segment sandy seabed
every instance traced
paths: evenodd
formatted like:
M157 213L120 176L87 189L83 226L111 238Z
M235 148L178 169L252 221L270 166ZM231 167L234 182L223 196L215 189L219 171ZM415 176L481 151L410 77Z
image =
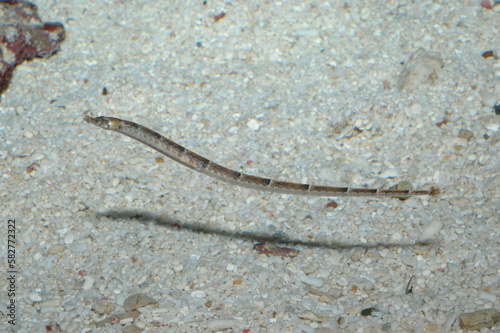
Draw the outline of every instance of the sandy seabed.
M480 7L480 1L331 1L262 2L258 1L51 1L37 3L43 21L62 21L68 34L58 53L49 59L38 59L19 65L0 105L0 206L4 231L9 220L16 220L16 327L6 324L0 331L41 332L167 332L462 332L457 319L460 313L499 307L500 118L493 109L500 96L500 13ZM232 169L269 178L324 185L386 188L407 180L417 189L440 185L445 191L440 197L414 197L405 201L389 198L324 198L275 194L234 187L192 171L130 139L83 122L84 113L118 117L134 121L154 129L194 151ZM436 56L442 63L414 86L399 88L400 72L419 48ZM252 249L255 243L263 243L300 250L296 257L265 256ZM134 316L123 315L127 298L138 293L150 296L156 303L138 308ZM1 288L0 320L6 323L9 283ZM0 257L6 263L8 239L6 231L0 243ZM482 53L492 50L495 56L484 58Z

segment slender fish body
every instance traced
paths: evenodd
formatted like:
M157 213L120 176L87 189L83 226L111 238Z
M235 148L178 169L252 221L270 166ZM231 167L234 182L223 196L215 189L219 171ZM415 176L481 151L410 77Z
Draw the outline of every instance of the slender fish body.
M321 186L281 181L250 175L229 169L193 152L150 129L133 122L113 117L95 117L85 116L84 120L103 129L111 130L130 137L154 149L177 162L187 167L218 180L235 185L258 190L297 195L305 195L335 197L348 196L377 196L406 197L418 195L438 196L440 192L439 188L433 187L429 190L375 189L344 187Z

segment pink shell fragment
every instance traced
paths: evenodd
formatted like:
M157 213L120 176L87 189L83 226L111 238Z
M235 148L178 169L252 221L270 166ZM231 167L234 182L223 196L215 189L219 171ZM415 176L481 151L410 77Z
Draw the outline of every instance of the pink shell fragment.
M65 35L64 26L60 23L55 23L51 22L43 23L37 12L37 7L33 4L25 1L17 0L11 0L7 1L0 1L0 93L4 91L10 81L15 66L21 63L25 60L29 60L35 57L41 57L48 58L58 50L60 44L64 39Z
M490 1L482 1L481 3L481 7L485 8L486 9L492 9L493 7Z

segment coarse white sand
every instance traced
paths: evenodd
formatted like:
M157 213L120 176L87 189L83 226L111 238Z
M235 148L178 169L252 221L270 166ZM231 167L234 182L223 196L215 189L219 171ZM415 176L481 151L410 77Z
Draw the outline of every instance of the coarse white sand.
M51 0L37 3L43 21L62 21L68 34L58 54L49 59L36 59L17 67L13 80L0 103L0 190L3 230L7 230L7 219L16 219L16 291L18 332L46 332L46 326L66 332L287 332L460 332L457 314L500 306L499 248L500 118L492 109L500 97L500 60L481 56L488 49L500 56L500 13L482 8L479 1L211 1L85 1ZM190 149L225 166L264 177L322 185L388 187L408 180L417 190L436 185L446 188L442 197L414 197L405 201L389 198L324 198L271 194L227 185L188 169L130 139L83 122L85 112L124 118L152 128ZM412 90L396 88L404 64L420 48L438 55L444 65ZM125 311L122 306L128 297L141 292L159 303L141 308L137 319L115 320L99 329L94 323ZM295 258L268 257L252 249L259 241L301 250ZM1 288L0 332L9 332L6 315L7 283ZM115 305L106 316L94 310L104 300ZM5 231L0 242L0 256L5 264L7 236ZM411 276L412 293L405 293Z

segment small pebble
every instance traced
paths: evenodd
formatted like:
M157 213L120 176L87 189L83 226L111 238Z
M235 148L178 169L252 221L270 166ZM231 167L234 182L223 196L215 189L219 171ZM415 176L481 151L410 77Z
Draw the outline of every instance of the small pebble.
M67 233L64 239L65 244L68 245L73 243L74 239L74 235L73 233L69 233L68 235Z
M364 21L368 21L371 15L371 12L369 7L363 7L360 11L360 19Z
M493 107L496 103L498 100L498 98L496 94L491 93L487 93L483 95L481 100L482 104L488 107Z
M327 327L319 327L314 330L314 333L334 333L339 331L337 330L336 330L330 327L326 328Z
M112 302L106 301L100 301L93 307L93 311L94 311L99 314L109 314L111 313L115 310L116 306Z
M464 209L470 207L470 202L468 198L462 197L458 197L454 198L451 198L449 201L450 204L459 208Z
M338 298L342 296L342 289L340 288L333 288L335 289L331 289L329 293L333 298Z
M309 285L307 287L308 292L312 294L317 296L328 295L328 293L326 292Z
M93 277L89 276L85 276L84 278L84 282L82 286L82 287L83 290L87 290L91 289L95 281L95 279Z
M233 319L212 319L207 322L207 328L213 330L224 330L229 329L236 325L237 321Z
M358 249L353 252L350 257L352 261L356 262L360 261L360 260L365 252L366 251L362 249Z
M226 270L229 272L233 272L237 270L237 268L234 264L230 263L226 266Z
M126 311L129 311L144 307L149 305L153 305L158 306L158 302L149 296L144 294L136 294L127 298L123 306Z
M479 292L477 296L478 296L479 299L482 299L494 304L495 304L497 300L497 296L494 294L490 292L486 292L482 291L484 292Z
M81 253L89 250L89 246L85 243L74 243L76 244L72 244L69 248L73 253Z
M487 127L485 128L491 131L496 132L499 130L500 126L500 124L498 123L491 123L493 124L488 124L484 127Z
M260 129L260 125L258 121L255 119L251 119L247 122L247 126L251 129L255 131L259 130Z
M64 252L66 249L67 248L63 245L59 244L52 244L48 250L48 254L56 254Z
M380 178L397 178L401 177L401 173L396 168L392 168L392 167L382 171L379 175Z
M361 306L357 306L355 307L354 307L346 309L345 313L351 315L357 315L362 312L362 308Z
M316 262L310 262L309 264L304 267L303 266L303 270L304 274L309 275L313 273L319 268L319 264Z
M143 331L138 327L137 326L132 324L132 325L127 326L121 331L124 333L139 333Z
M495 309L484 309L469 313L463 313L459 315L460 326L462 329L479 331L480 330L493 327L496 323L500 321L500 311Z
M224 12L220 12L220 13L214 16L214 21L217 22L226 16L226 13Z
M328 316L324 315L318 315L313 312L309 310L307 310L303 312L296 315L301 319L304 319L309 320L315 322L323 322L327 320L328 320Z
M120 319L120 324L123 325L129 324L133 322L134 320L134 318L130 317L126 318L124 318Z
M304 276L299 278L300 281L308 285L311 285L315 287L319 288L323 287L324 283L324 280L320 278L316 278L307 276Z
M423 109L421 104L417 103L413 103L409 108L409 111L413 114L419 114Z
M437 220L434 220L425 226L421 233L419 237L420 242L425 243L430 243L436 240L439 234L443 227L443 223Z
M202 291L198 290L199 291L194 291L190 294L192 297L199 298L204 298L206 295L206 293Z
M326 206L327 208L331 208L335 209L339 207L337 206L339 206L337 202L333 201L329 202Z
M23 132L23 135L24 137L29 139L33 137L33 133L30 131L27 130Z
M328 303L332 301L334 298L332 296L328 295L322 295L319 297L319 301L324 303Z
M387 322L383 324L381 328L382 331L385 332L389 332L391 329L391 323L389 322Z
M459 137L462 138L469 140L471 140L474 136L474 134L470 131L465 129L461 129L459 132Z
M436 73L444 64L440 55L435 52L429 52L422 48L419 49L413 53L405 65L400 75L398 82L398 88L401 90L406 90L411 91L417 88L423 84L431 80Z
M179 272L183 270L184 268L182 264L177 264L179 265L175 265L171 268L175 271L173 272Z
M40 303L40 305L42 308L45 307L59 307L61 304L61 300L59 299L50 299L52 300L47 300Z
M392 234L390 238L391 242L399 242L403 239L403 235L399 232L396 232Z
M37 293L30 293L28 296L29 299L34 302L40 302L42 301L42 297Z

